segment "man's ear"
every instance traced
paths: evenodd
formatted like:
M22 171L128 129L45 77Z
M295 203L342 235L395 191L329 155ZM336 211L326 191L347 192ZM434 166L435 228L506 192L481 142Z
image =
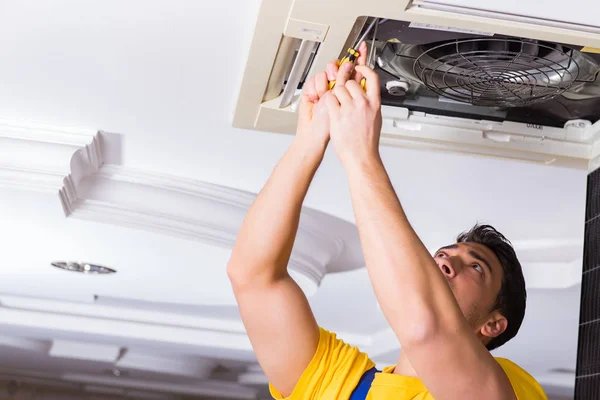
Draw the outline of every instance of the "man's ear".
M496 311L491 314L486 323L482 326L480 330L480 334L485 337L492 339L500 335L507 329L508 323L507 319L500 312Z

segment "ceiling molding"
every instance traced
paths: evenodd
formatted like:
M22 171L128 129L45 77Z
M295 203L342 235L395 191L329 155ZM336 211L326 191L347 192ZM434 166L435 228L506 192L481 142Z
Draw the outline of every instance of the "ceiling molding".
M165 312L145 311L115 307L73 303L54 300L36 299L20 296L0 295L0 327L11 327L19 330L44 331L54 331L68 334L100 336L108 343L123 343L123 338L170 345L194 346L196 348L209 348L217 354L232 352L234 359L243 354L245 358L253 358L253 350L243 325L240 320L224 320L199 316L177 315ZM342 332L338 332L338 336L347 342L364 350L373 343L370 336Z
M76 197L73 189L84 176L94 173L103 164L103 152L101 146L101 134L96 131L57 127L39 124L26 123L0 120L0 186L53 193L59 193L64 205L69 203L68 199Z
M38 312L0 307L0 328L13 327L34 337L41 331L45 335L51 335L55 332L96 337L107 343L113 342L120 343L123 339L144 341L146 346L161 345L180 345L206 349L210 348L214 353L194 353L200 357L223 357L247 362L255 359L251 345L245 332L239 332L235 324L228 327L233 331L227 332L227 327L223 326L223 330L196 327L195 329L138 322L121 321L104 318L94 318L83 315L61 315L59 309L56 315L43 310ZM372 359L380 361L381 365L386 365L390 362L381 363L382 359L400 350L400 346L394 333L390 328L386 328L368 335L358 335L339 332L338 337L350 344L358 346L360 350L368 354ZM139 354L131 354L131 360L116 365L124 369L142 366L143 370L169 374L167 370L155 371L153 366L146 368L142 363L159 364L165 361L172 364L165 368L176 374L180 373L175 371L183 368L189 356L184 356L182 360L176 358L165 360L163 356ZM238 376L238 384L254 386L264 384L266 378L258 365L253 364ZM108 378L110 382L88 381L81 377L76 380L85 383L110 385L117 381ZM189 394L196 393L197 388L190 388ZM125 310L114 310L115 315ZM158 388L148 388L148 390L162 390ZM189 377L189 372L181 375ZM91 310L95 307L87 305Z
M216 365L216 363L207 359L185 357L165 356L143 353L135 351L127 350L120 359L116 362L115 367L121 369L142 371L181 376L186 376L191 378L200 379L208 378L212 370Z
M231 249L235 242L238 231L257 194L182 177L153 173L116 165L106 164L95 173L86 176L68 193L76 193L77 197L65 196L67 215L76 218L149 231L202 242L211 245ZM314 294L326 273L351 270L363 267L364 262L357 229L354 224L325 213L304 207L302 211L300 223L292 255L289 264L290 270L305 277L305 282L299 282L307 294Z
M245 333L244 324L239 320L232 320L199 316L200 315L181 314L157 311L145 310L124 306L112 306L97 304L81 303L61 300L4 294L0 294L0 305L6 308L35 311L100 319L134 322L142 324L159 325L190 328L195 329L206 329L234 333Z
M128 398L171 400L179 399L181 397L165 393L156 392L132 389L126 389L113 386L107 386L91 384L87 385L74 381L67 381L62 379L62 374L58 373L50 374L32 370L1 369L0 372L0 386L12 381L28 384L19 388L18 396L28 396L39 395L41 388L46 396L35 397L41 399L56 399L57 394L61 395L60 399L81 399L83 395L82 390L87 393L103 394L102 400L117 399L122 400L124 395ZM10 394L0 393L8 396ZM101 397L94 397L95 400ZM116 395L115 397L106 395Z
M0 336L0 347L7 347L21 350L37 352L43 353L47 353L50 347L50 343L48 341L28 339L24 338L5 336Z
M90 384L111 386L129 389L140 389L146 391L155 391L190 395L207 396L216 398L256 399L257 393L256 389L250 388L234 383L224 381L210 380L199 381L194 383L172 383L155 381L153 382L120 377L103 377L92 375L68 373L61 376L64 381L77 382L85 384Z
M75 359L81 360L113 363L117 361L119 357L121 349L119 346L107 344L101 344L61 340L54 340L50 349L49 354L52 357Z
M74 315L55 314L42 311L20 310L0 307L0 328L6 329L10 328L32 332L38 331L51 332L53 336L59 333L75 335L89 335L100 336L108 340L119 343L129 340L146 342L209 348L217 354L227 352L252 354L252 347L246 333L216 331L209 328L203 329L171 326L155 324L151 325L137 322L96 318Z
M133 169L108 162L118 162L121 149L120 140L114 139L112 134L95 131L19 122L0 121L0 186L4 186L59 194L63 210L66 216L137 229L198 241L211 245L231 249L248 210L256 198L256 194L187 178ZM289 263L289 270L308 296L315 294L325 273L363 268L364 262L357 230L354 224L315 210L303 208L295 245Z

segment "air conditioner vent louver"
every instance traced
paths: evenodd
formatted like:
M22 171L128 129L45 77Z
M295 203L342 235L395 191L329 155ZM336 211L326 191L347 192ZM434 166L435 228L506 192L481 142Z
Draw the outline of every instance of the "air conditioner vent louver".
M551 99L568 90L579 81L580 67L577 58L582 57L580 53L557 44L532 40L526 40L506 38L487 38L482 38L455 40L422 45L423 53L414 60L414 73L428 88L441 96L458 101L481 106L515 107L527 105Z

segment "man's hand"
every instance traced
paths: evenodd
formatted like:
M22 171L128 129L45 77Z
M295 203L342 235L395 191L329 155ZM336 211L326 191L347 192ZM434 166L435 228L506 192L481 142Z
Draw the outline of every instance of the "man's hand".
M329 81L339 79L339 60L334 60L327 65L327 70L316 74L305 82L299 108L299 116L296 137L295 141L301 145L313 150L324 152L330 139L330 124L329 113L326 106L326 98L333 95L329 90ZM367 58L367 47L364 41L359 48L360 55L356 62L358 66L365 66ZM364 76L357 71L351 71L347 76L345 81L351 80L358 84Z
M360 64L355 67L357 73L366 77L366 94L357 81L350 78L353 71L352 64L343 64L338 73L336 86L333 90L334 96L326 96L325 98L329 112L331 136L336 152L342 164L347 168L349 163L360 163L379 158L379 141L382 123L381 108L381 101L378 75L369 67Z
M306 81L300 101L299 110L299 115L295 143L310 151L324 152L330 139L330 128L329 117L324 102L319 100L328 92L328 74L323 71ZM332 67L336 64L331 64L328 68Z

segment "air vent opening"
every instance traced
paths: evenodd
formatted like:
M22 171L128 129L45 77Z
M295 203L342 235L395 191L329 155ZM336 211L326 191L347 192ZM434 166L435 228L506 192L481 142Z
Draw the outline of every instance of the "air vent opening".
M582 120L594 123L600 119L600 54L588 53L583 46L469 30L451 27L432 26L396 20L389 20L379 26L376 37L369 35L366 40L370 48L375 50L375 69L380 76L383 105L404 107L410 110L446 116L504 122L508 121L525 123L533 127L544 126L563 128L568 121Z

